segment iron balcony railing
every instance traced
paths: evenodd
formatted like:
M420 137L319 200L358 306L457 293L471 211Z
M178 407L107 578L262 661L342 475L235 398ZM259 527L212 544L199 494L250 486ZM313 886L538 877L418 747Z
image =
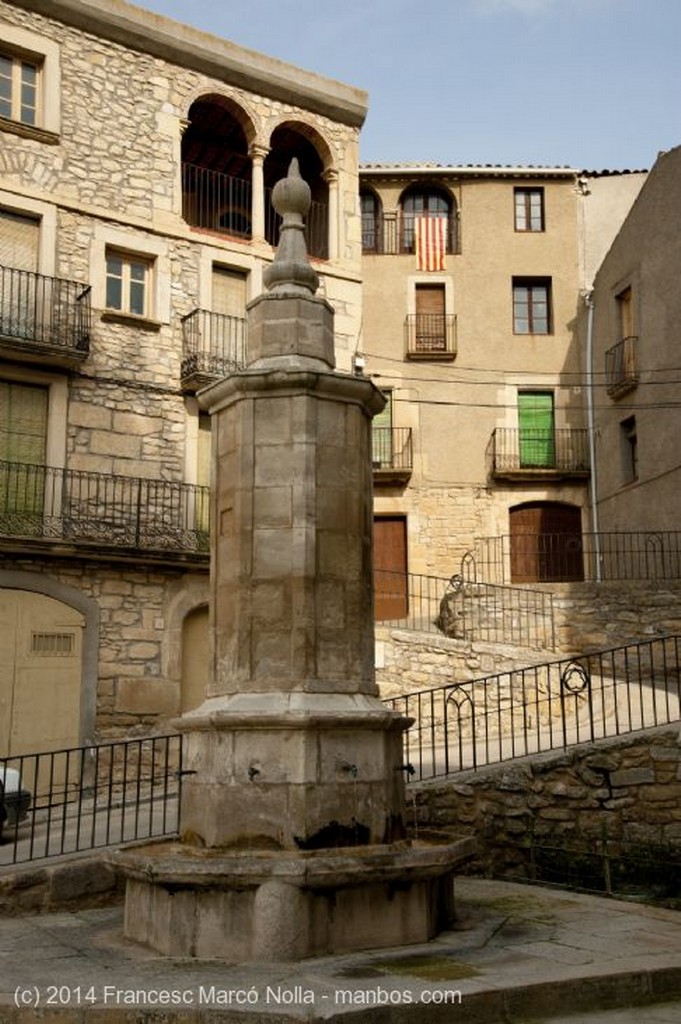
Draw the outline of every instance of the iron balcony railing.
M456 341L456 316L452 314L411 314L406 317L405 324L405 339L407 356L412 358L429 359L454 359L457 350Z
M376 215L366 214L362 216L362 248L364 254L391 255L413 254L415 248L415 234L414 223L415 217L428 217L426 213L418 214ZM455 214L449 214L446 218L446 253L451 254L460 254L458 219ZM433 214L432 216L440 218L445 214Z
M540 591L481 583L466 577L465 572L449 579L409 573L402 573L376 568L374 572L375 620L377 625L388 628L423 632L471 642L508 643L534 649L555 650L555 628L552 595Z
M481 538L476 541L475 561L480 578L495 583L515 582L513 568L519 564L526 568L534 566L536 570L534 580L525 577L526 582L552 582L573 581L672 580L681 579L681 531L631 531L633 532L528 533Z
M183 356L181 367L181 377L183 382L193 379L198 380L223 377L230 373L244 368L246 364L246 322L245 318L197 309L182 318Z
M412 428L380 427L373 426L372 431L372 459L374 472L379 475L384 474L405 474L408 478L413 468L413 457Z
M308 212L305 217L305 237L308 254L313 257L321 259L327 259L329 254L328 245L328 207L326 203L312 200ZM281 222L281 218L272 205L272 189L265 189L265 236L267 241L274 246L278 245Z
M235 177L204 167L182 163L182 217L191 226L201 228L246 239L251 237L251 181Z
M405 762L414 768L413 779L428 779L536 753L565 748L572 744L587 743L641 729L679 722L681 691L681 637L670 636L472 680L452 683L440 687L390 698L384 702L413 723L405 735Z
M630 336L624 338L605 352L606 385L608 395L614 398L624 394L637 386L639 378L637 369L636 350L638 346L638 337Z
M91 287L82 283L43 275L23 270L0 266L0 340L34 352L55 351L83 360L89 352L91 328Z
M250 180L239 178L211 169L187 163L182 163L182 217L191 226L249 240L252 236L252 186ZM313 200L305 220L305 230L308 253L316 258L328 258L328 205ZM278 244L281 219L272 206L272 189L265 189L265 238L273 247Z
M20 463L0 462L0 537L53 539L150 552L207 554L209 543L209 488L160 480L110 475Z
M0 867L39 859L177 834L182 771L182 743L179 734L136 739L0 759L0 781L18 777L24 795L23 808L17 815L21 794L6 783L4 799L6 814L0 847Z
M493 471L495 475L551 473L555 474L588 475L589 465L588 431L584 429L523 430L511 428L495 428L492 437Z

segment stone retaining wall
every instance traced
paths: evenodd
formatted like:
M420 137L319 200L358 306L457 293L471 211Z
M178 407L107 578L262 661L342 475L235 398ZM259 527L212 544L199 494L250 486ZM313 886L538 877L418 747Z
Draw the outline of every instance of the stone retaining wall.
M476 872L500 874L517 870L524 860L517 847L533 835L536 840L570 842L603 836L645 846L654 845L681 847L681 734L677 726L639 732L550 754L538 755L477 770L464 771L448 781L423 782L407 787L417 821L477 834L479 855L471 867Z

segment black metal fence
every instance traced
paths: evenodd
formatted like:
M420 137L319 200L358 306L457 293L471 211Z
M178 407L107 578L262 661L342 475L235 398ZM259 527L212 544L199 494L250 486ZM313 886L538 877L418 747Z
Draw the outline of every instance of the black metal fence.
M590 465L587 429L519 430L515 428L495 428L492 438L492 450L493 472L497 474L510 473L534 473L550 471L572 474L588 474Z
M405 347L407 355L413 357L454 358L457 350L456 319L455 314L410 314L406 316L404 328L405 334Z
M416 779L428 779L469 768L474 769L510 758L563 748L679 720L681 693L681 637L671 636L467 681L458 681L437 688L391 698L385 703L414 721L405 736L405 759L414 767Z
M173 834L177 832L182 771L182 745L180 735L165 735L0 759L0 781L4 780L4 822L0 847L0 866L28 861ZM30 793L30 805L25 817L15 814L20 798L14 784L18 774L22 789Z
M424 575L399 573L381 569L374 569L375 607L376 624L384 627L434 633L455 639L496 643L510 643L534 649L555 650L555 631L552 594L540 591L481 583L467 576L465 563L461 573L448 579Z
M245 318L196 309L182 319L183 345L183 357L181 369L181 376L183 380L195 374L222 377L230 373L244 368L246 364L246 322Z
M209 488L161 480L116 476L20 463L0 462L0 536L62 539L154 551L208 552L209 543Z
M47 276L28 271L0 266L0 336L27 347L43 349L47 347L63 351L69 350L84 357L89 351L91 327L91 289L89 285L64 279Z
M386 216L382 214L363 214L362 219L362 249L365 254L390 255L400 255L413 253L415 248L415 217L428 217L428 212L421 212L417 214L411 213ZM450 254L460 254L459 224L456 214L434 213L433 218L446 219L446 252Z
M515 553L521 551L524 564L551 568L544 580L554 582L581 580L590 581L657 580L670 580L681 579L681 531L623 531L591 533L547 533L508 535L482 538L476 541L475 561L480 578L496 584L513 583L513 567Z

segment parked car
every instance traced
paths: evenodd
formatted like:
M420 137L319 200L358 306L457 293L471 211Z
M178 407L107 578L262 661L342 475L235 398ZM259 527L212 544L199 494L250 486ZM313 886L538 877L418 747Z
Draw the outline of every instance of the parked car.
M26 819L32 802L32 794L27 790L23 788L20 772L16 769L0 764L0 836L4 827L14 827L20 822Z

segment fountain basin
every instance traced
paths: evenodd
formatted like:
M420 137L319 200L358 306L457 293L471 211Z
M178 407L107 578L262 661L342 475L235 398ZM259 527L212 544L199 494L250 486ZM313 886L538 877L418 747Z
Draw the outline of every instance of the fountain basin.
M235 850L198 849L175 841L143 844L117 852L115 862L127 877L125 931L126 937L149 946L166 955L218 959L226 963L301 959L306 957L425 942L451 923L454 915L454 870L475 854L475 838L440 835L388 844L307 851Z

